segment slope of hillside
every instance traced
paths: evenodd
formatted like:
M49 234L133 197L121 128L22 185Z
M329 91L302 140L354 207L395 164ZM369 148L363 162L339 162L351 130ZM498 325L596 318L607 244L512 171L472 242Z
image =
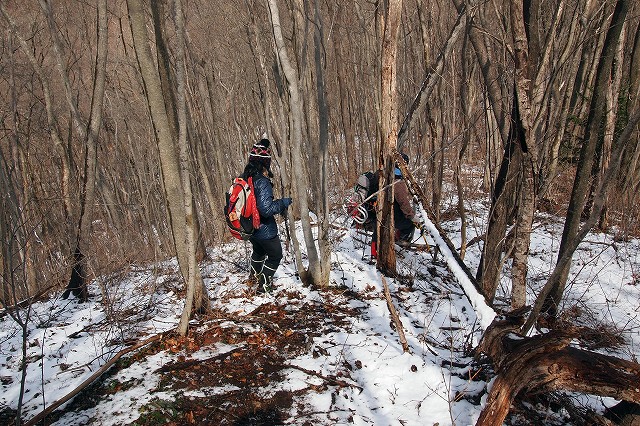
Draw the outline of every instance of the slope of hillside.
M152 336L160 336L140 349L123 355L102 377L47 418L50 425L195 424L199 425L336 424L466 425L476 423L492 374L473 360L471 352L483 333L477 315L442 256L434 257L433 240L419 238L417 244L430 243L432 251L417 246L417 250L398 249L399 279L386 278L410 351L404 351L384 297L382 277L369 262L363 236L345 228L334 231L331 284L327 289L307 289L297 278L289 253L276 275L277 289L273 296L256 296L246 283L249 248L238 241L210 251L208 260L201 265L214 310L210 315L194 318L190 335L185 340L172 333L183 307L183 289L177 278L175 261L137 267L92 282L90 302L83 304L54 298L18 312L22 321L27 320L25 331L7 314L0 321L0 363L2 424L11 424L20 395L22 344L27 353L23 419L27 420L72 391L121 350ZM579 322L613 327L627 340L615 355L634 360L639 353L638 283L639 241L615 242L605 234L592 234L579 252L567 299ZM561 229L550 217L539 221L532 244L531 298L552 267ZM568 395L596 412L616 403L612 400ZM566 410L546 411L544 424L571 424ZM472 245L465 261L473 267L477 263L478 247ZM444 224L455 243L457 223ZM518 425L517 409L509 420Z

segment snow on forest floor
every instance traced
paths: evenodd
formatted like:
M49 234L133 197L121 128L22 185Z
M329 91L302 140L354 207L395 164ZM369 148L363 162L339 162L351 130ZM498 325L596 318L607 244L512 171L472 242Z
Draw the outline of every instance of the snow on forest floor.
M472 352L483 332L473 308L441 256L433 258L433 251L397 249L400 279L386 278L410 349L405 353L390 316L380 275L368 261L368 251L353 230L333 230L331 286L320 291L304 287L297 278L291 254L287 254L276 276L277 290L273 296L256 296L246 283L250 248L238 241L212 250L201 268L214 312L194 319L189 337L181 338L170 332L177 325L185 297L173 261L141 266L97 279L90 285L91 300L83 304L55 297L17 312L24 329L7 314L0 319L0 424L11 424L20 396L22 345L26 344L26 371L23 418L27 420L74 389L123 348L160 333L163 337L121 358L106 374L48 418L51 425L154 425L158 424L237 425L293 424L298 425L471 425L477 421L492 373L474 361ZM611 327L626 339L612 354L635 361L639 353L640 240L614 241L611 235L591 233L578 251L563 309L577 322L595 327ZM553 267L562 227L553 218L541 215L532 238L529 299L534 297ZM567 411L539 405L540 424L572 424ZM573 401L600 412L616 400L568 394ZM479 245L471 246L464 261L475 271L479 259ZM459 223L454 221L443 224L454 244L459 244ZM499 291L503 297L508 291L508 277L504 277ZM515 409L508 424L519 424L519 415ZM470 240L479 226L469 226Z

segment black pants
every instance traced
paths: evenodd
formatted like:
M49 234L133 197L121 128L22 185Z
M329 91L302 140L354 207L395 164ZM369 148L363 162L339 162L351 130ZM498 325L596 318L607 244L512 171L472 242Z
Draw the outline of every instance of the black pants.
M401 211L394 211L395 241L401 241L412 242L413 237L416 227L410 219L407 219ZM374 220L372 228L373 233L372 238L372 242L377 242L377 224L375 220L376 217L375 214L373 216Z
M265 240L250 238L253 249L251 257L251 274L256 276L261 273L268 277L273 277L283 257L283 254L281 242L278 236L271 239Z

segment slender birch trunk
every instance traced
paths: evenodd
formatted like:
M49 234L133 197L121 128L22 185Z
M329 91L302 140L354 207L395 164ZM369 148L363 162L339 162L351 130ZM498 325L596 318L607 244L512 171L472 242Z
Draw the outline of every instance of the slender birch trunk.
M309 284L319 284L321 280L321 271L318 253L315 243L310 220L307 192L309 185L308 176L304 173L302 149L301 151L302 142L303 108L299 85L298 74L296 70L292 65L288 55L281 28L279 11L276 0L267 0L267 4L270 14L277 57L286 79L289 96L290 119L291 123L290 143L291 149L293 178L297 189L297 196L295 200L299 205L303 233L306 246L309 264L308 271L304 271L304 266L298 262L299 276Z

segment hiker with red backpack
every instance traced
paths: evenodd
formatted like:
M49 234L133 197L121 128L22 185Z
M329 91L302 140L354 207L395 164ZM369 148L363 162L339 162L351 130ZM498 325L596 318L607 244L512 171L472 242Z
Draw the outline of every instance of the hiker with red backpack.
M274 199L272 179L273 175L270 169L271 159L270 141L264 138L252 146L249 155L248 162L241 177L247 181L251 178L255 197L255 204L259 213L260 224L253 232L249 238L253 250L251 255L249 281L258 283L257 293L271 293L273 289L273 277L283 257L282 245L279 237L277 224L274 217L277 214L284 214L292 202L291 198Z

